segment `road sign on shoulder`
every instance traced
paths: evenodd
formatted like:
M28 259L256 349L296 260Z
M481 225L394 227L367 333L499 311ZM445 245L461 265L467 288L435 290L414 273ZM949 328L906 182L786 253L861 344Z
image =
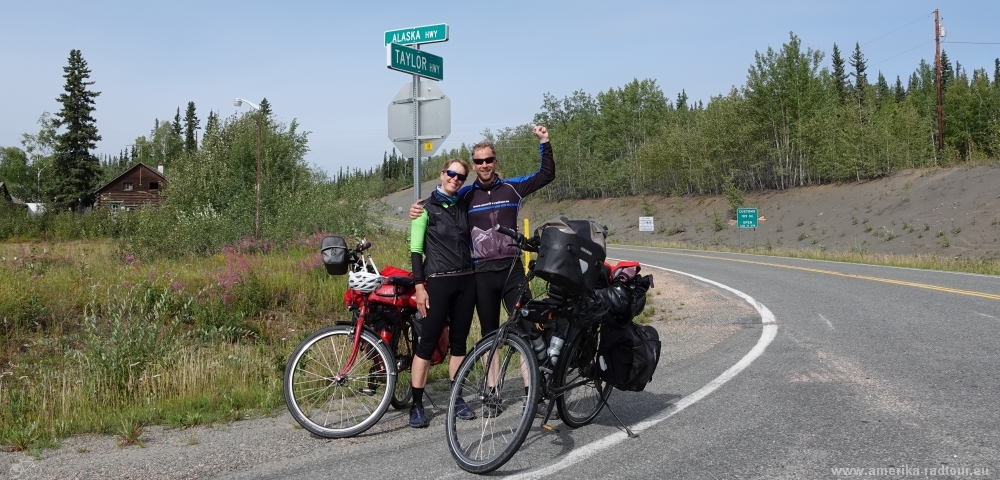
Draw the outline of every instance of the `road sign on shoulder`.
M737 228L758 228L758 210L755 208L737 208Z
M639 221L638 226L640 232L646 231L650 232L654 231L654 217L650 216L643 217L639 217Z
M426 26L413 27L395 30L386 31L384 35L384 40L386 45L393 43L408 45L412 45L443 42L448 41L449 29L447 24L438 24Z
M387 67L391 69L413 74L434 80L443 80L443 58L435 55L399 44L391 43L386 45L387 57Z

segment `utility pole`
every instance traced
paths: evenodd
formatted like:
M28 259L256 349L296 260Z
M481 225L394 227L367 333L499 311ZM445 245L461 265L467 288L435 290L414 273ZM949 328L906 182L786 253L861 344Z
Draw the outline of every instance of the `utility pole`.
M935 33L936 53L935 57L936 71L937 116L938 134L938 149L944 149L944 130L943 107L943 93L941 55L940 39L941 29L938 9L934 9L935 19Z

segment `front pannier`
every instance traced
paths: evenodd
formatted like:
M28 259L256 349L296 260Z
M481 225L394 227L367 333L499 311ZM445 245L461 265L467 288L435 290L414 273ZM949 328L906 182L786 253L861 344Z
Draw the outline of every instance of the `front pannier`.
M535 233L540 233L540 243L534 271L538 277L562 288L573 295L583 295L594 290L599 285L603 269L603 263L606 257L604 231L596 223L585 220L569 220L563 216L544 223Z
M337 236L326 236L321 243L321 250L322 260L329 275L343 275L347 273L348 269L349 258L347 244L343 237Z

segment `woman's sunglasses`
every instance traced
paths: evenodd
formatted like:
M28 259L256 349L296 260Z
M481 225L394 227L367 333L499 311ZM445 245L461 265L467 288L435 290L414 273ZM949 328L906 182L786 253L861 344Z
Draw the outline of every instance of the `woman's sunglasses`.
M448 169L442 172L443 173L447 174L448 176L452 178L456 178L456 176L459 181L464 181L468 178L466 174L460 174L453 170Z
M495 156L485 158L481 159L473 159L474 164L479 165L484 164L482 163L490 164L494 163L494 162L496 158Z

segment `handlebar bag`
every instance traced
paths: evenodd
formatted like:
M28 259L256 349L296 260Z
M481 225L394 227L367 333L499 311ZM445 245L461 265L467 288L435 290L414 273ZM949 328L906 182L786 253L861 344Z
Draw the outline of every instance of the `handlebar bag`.
M343 237L337 236L328 236L323 238L320 251L323 262L329 275L343 275L347 273L348 269L348 250L346 242Z
M595 223L587 220L571 220L561 216L544 223L535 233L541 237L534 271L537 276L564 289L573 295L583 295L594 290L598 286L603 270L603 264L606 257L604 230Z

